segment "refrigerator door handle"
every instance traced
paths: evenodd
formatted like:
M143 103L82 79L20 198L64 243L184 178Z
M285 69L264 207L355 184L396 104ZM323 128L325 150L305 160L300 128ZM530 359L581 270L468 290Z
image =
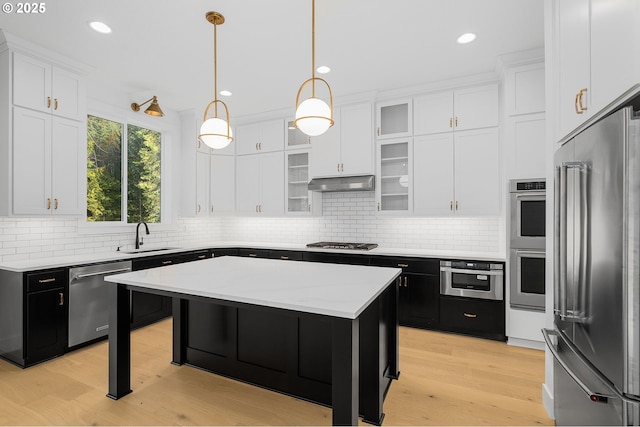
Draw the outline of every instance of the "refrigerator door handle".
M588 181L587 177L588 165L582 162L564 162L559 166L555 167L555 202L557 207L554 213L555 229L559 231L555 243L555 251L554 269L555 283L559 284L555 288L554 313L564 320L575 322L587 322L586 312L588 291L587 270L587 248L588 238L584 236L588 233ZM577 171L579 193L578 197L579 205L573 209L578 209L580 233L576 233L581 237L574 236L573 247L578 249L578 255L579 259L569 263L567 248L568 207L567 203L568 193L567 183L569 169L575 176ZM577 285L577 289L572 285L572 298L569 297L568 288L568 266L572 267L576 264L580 266L580 270L572 275Z
M556 347L557 344L554 344L552 336L558 339L562 339L565 343L579 358L583 362L585 362L583 358L576 350L571 343L563 339L557 331L543 328L542 333L547 346L547 347L560 365L573 380L593 402L605 402L614 396L592 391L571 369L559 353ZM587 362L585 364L593 374L606 384L608 383L608 380L602 376L599 372L595 371ZM610 387L616 397L623 397L611 387Z

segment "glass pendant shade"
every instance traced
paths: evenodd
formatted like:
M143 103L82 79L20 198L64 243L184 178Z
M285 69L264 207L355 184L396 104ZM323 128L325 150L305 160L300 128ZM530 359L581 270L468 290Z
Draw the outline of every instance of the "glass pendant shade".
M201 125L199 139L212 149L221 149L226 147L233 141L232 132L226 121L218 117L214 117L208 119Z
M309 136L317 136L326 132L333 123L331 116L331 109L327 103L320 99L315 97L311 97L302 102L297 108L295 118L295 125L304 133Z

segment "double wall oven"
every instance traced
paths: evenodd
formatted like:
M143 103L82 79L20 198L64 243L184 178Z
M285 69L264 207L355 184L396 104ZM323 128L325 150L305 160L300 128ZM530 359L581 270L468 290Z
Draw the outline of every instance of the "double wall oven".
M546 288L545 277L546 195L546 183L544 179L535 179L533 180L511 180L509 184L510 188L510 216L509 235L510 257L510 306L514 308L541 311L545 310L545 294Z

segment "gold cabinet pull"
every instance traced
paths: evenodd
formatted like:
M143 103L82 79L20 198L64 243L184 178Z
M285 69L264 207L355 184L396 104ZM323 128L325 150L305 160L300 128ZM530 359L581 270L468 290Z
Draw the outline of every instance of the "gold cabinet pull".
M381 205L379 201L377 204L377 210L380 211L381 209Z
M47 210L50 210L51 208L51 199L49 198L47 198Z
M477 318L477 315L472 313L468 313L464 312L463 315L468 318Z
M64 304L64 293L60 292L59 295L59 306L63 306Z
M337 163L337 170L339 173L340 169L340 163Z
M198 259L205 259L206 257L206 255L202 255L198 256Z
M257 257L257 254L255 253L251 253L247 255L250 257Z
M54 201L54 210L57 210L59 206L59 202L57 198L55 198Z
M289 257L287 256L281 256L280 259L283 260L289 260Z
M459 119L458 117L455 117L455 126L458 127Z
M586 92L587 92L587 88L582 88L579 93L578 104L579 104L580 114L587 110L587 107L583 105L583 97Z
M259 149L261 152L262 148L262 142L259 142Z
M51 97L47 97L47 108L50 108L51 106Z
M199 204L197 204L197 213L200 213L201 211L201 205Z
M455 209L457 212L458 208L459 205L457 200L455 203Z
M340 163L340 171L343 172L344 170L344 164L342 163Z
M256 151L258 151L258 142L256 142L255 147Z
M167 265L172 264L172 260L164 260L166 261L162 261L163 266L164 265Z
M451 129L453 126L453 118L451 117L449 121L449 125Z
M404 263L398 263L397 266L401 268L405 268L409 267L409 265Z
M42 284L47 283L51 283L56 281L56 278L48 278L46 279L42 279L38 280L38 283Z
M59 105L59 102L57 98L55 98L54 101L54 110L57 110Z
M377 127L377 136L380 136L380 127Z
M450 209L452 212L453 208L453 201L450 201Z
M408 287L408 278L406 275L404 278L404 287Z
M576 113L577 114L582 114L582 111L580 111L579 104L579 100L580 92L576 94L574 102L574 105Z

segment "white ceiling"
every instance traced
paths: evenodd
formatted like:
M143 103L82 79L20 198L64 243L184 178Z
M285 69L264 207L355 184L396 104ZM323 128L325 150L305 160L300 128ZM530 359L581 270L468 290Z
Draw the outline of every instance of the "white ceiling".
M218 88L233 91L233 97L224 99L234 117L293 107L298 86L311 76L311 0L49 0L43 15L0 14L0 29L86 64L93 68L89 78L96 81L108 81L132 97L156 94L163 108L179 111L190 108L203 109L213 97L213 26L204 19L206 12L212 10L222 13L227 21L218 28ZM497 56L524 50L543 47L543 0L316 0L316 65L330 65L333 71L325 76L336 98L371 91L385 91L495 70ZM99 19L112 27L111 35L96 34L86 24ZM467 31L478 34L476 41L468 45L457 45L456 38Z

